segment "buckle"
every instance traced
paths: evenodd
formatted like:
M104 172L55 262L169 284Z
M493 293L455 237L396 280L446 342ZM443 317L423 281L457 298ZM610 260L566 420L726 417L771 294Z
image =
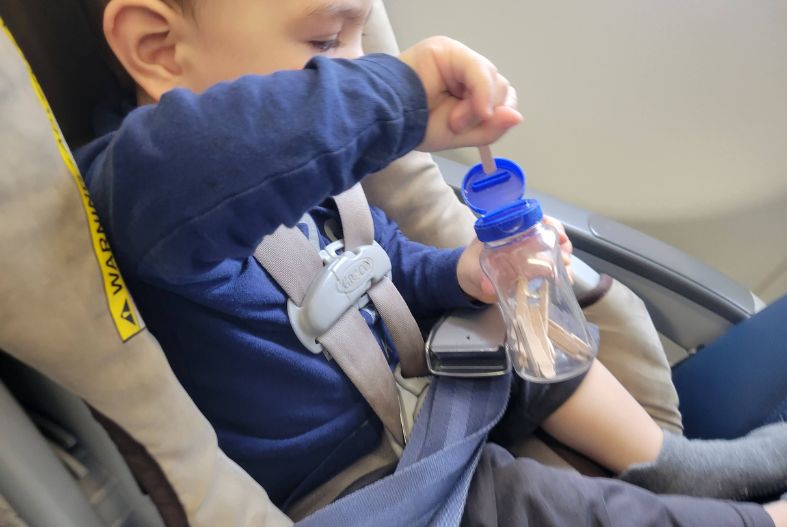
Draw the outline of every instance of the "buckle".
M503 375L510 371L511 365L506 343L506 325L497 306L490 306L484 309L458 309L441 318L432 329L426 343L426 360L429 371L435 375L454 377L486 377Z
M377 242L359 247L354 251L343 251L344 243L338 239L319 252L325 266L311 283L302 303L299 307L289 298L287 304L288 314L291 325L300 342L312 353L319 354L325 351L317 339L329 330L348 309L361 309L369 303L367 291L391 272L391 263L387 254Z

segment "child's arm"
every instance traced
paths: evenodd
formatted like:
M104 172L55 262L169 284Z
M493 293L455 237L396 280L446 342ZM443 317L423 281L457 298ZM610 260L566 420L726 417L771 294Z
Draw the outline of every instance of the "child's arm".
M364 175L416 146L421 141L428 116L421 86L412 71L396 59L381 56L354 61L314 60L306 69L260 77L251 76L216 86L200 96L181 89L169 93L156 105L142 107L130 114L85 175L100 213L115 239L123 240L119 252L126 251L141 273L167 279L172 275L181 276L191 263L210 265L221 260L247 257L261 238L283 223L293 225L306 210L355 183Z
M375 226L375 239L386 251L392 261L392 279L415 316L438 314L450 309L478 305L476 301L491 303L495 302L496 298L493 287L480 268L479 259L480 252L483 246L477 239L472 241L467 248L444 249L426 245L408 239L400 230L396 223L387 218L381 209L372 208L372 214Z
M386 217L381 210L373 208L372 212L375 228L375 239L386 251L392 263L392 280L415 317L437 315L451 308L472 306L472 301L462 290L457 279L457 263L464 249L439 249L412 241L402 234L397 225Z
M203 273L224 260L240 260L250 255L260 239L281 224L293 225L304 212L330 195L335 195L419 144L428 149L448 147L500 135L520 119L513 109L501 110L496 107L510 102L505 82L489 64L453 41L438 39L420 46L429 50L402 56L412 68L391 57L377 56L351 61L313 60L305 70L278 73L263 77L245 77L235 82L219 85L199 96L181 89L170 92L156 105L137 109L110 140L85 153L80 164L89 166L85 177L100 213L118 247L122 260L146 278L175 284L207 278ZM456 82L468 83L459 91Z

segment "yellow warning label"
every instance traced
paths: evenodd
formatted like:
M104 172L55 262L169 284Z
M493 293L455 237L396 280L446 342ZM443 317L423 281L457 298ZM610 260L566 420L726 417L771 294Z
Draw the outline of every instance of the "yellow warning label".
M90 198L89 194L69 149L65 142L46 98L41 87L27 62L25 61L33 88L47 116L57 146L62 159L78 188L89 226L93 248L101 270L108 307L113 320L121 339L126 341L144 329L144 325L118 268L105 233L99 221L98 214ZM0 28L17 48L24 61L24 57L15 40L0 17Z

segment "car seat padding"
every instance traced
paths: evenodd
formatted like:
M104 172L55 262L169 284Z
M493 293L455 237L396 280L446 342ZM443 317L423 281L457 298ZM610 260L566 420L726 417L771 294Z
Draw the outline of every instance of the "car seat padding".
M35 94L27 66L8 35L0 30L0 177L0 291L0 348L33 367L84 399L87 403L121 427L151 455L173 487L190 525L290 525L291 521L272 505L263 489L218 448L216 434L177 381L156 341L145 329L123 343L108 308L102 275L93 248L89 226L79 190L63 161L45 111Z

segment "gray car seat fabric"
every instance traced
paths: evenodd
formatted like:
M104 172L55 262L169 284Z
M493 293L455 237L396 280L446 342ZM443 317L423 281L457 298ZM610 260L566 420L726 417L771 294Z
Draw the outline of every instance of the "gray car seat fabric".
M37 95L29 70L3 25L0 37L0 250L0 348L40 371L85 400L118 437L125 436L127 445L136 449L136 454L154 462L145 465L151 470L159 470L171 487L169 508L163 512L169 525L291 525L291 521L272 504L263 489L218 448L215 433L178 383L155 339L145 330L119 274L77 174L71 172L74 164L49 112Z

